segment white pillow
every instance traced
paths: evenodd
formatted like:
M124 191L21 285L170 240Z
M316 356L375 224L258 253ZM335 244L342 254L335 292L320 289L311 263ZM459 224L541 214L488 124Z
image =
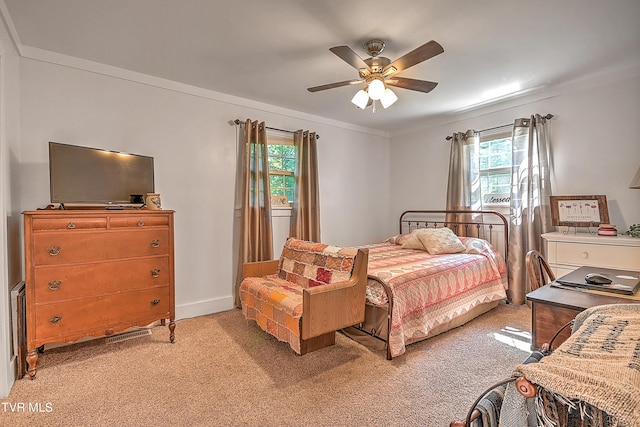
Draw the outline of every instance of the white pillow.
M447 254L458 253L464 251L466 247L456 235L448 227L443 227L441 228L435 228L425 229L417 235L418 238L426 250L431 254Z
M402 244L402 248L405 249L415 249L419 250L426 251L426 249L422 242L419 239L419 234L415 233L411 233Z

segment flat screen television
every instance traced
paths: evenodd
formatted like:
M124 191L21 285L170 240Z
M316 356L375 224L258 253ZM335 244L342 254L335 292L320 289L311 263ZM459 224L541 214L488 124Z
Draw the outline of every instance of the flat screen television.
M142 203L144 199L134 200L134 195L144 195L154 192L154 161L153 157L79 146L54 142L49 142L50 197L52 203L87 204L127 204Z

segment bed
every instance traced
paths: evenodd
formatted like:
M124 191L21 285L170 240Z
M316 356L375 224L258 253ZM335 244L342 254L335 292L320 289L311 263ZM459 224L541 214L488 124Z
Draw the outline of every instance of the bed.
M387 360L405 353L407 345L426 339L461 325L494 308L505 298L508 284L506 261L508 246L507 219L497 211L458 211L412 210L403 212L399 219L400 233L384 242L365 246L369 251L367 297L364 322L358 326L359 330L386 342ZM408 240L428 229L437 229L448 228L445 232L453 231L464 248L455 253L433 254L423 249L409 249Z

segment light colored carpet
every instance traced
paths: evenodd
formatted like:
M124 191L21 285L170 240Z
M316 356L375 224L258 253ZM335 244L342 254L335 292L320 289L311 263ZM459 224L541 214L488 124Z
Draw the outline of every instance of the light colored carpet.
M464 418L468 407L485 387L510 375L514 366L526 358L528 351L516 348L513 344L529 340L531 312L527 306L501 306L457 329L408 347L407 352L391 361L386 360L384 351L367 348L341 334L337 336L336 345L304 356L297 356L286 344L277 342L252 323L246 322L239 310L177 321L175 345L169 344L166 326L154 327L152 335L112 344L104 344L101 340L53 349L40 356L37 377L33 381L26 378L15 383L8 398L1 400L0 425L59 426L309 426L448 426L451 420Z

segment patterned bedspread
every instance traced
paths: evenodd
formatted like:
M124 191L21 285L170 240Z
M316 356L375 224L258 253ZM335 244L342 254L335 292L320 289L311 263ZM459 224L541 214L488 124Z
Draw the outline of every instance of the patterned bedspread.
M377 281L382 281L390 287L393 300L393 307L391 327L389 338L392 358L404 353L406 344L426 337L433 328L466 313L480 304L507 298L505 290L508 284L504 258L499 253L494 251L489 243L481 239L460 237L467 249L461 253L441 255L432 255L423 250L404 249L399 245L391 243L383 243L365 246L369 249L367 300L372 304L383 305L387 302L385 288Z

